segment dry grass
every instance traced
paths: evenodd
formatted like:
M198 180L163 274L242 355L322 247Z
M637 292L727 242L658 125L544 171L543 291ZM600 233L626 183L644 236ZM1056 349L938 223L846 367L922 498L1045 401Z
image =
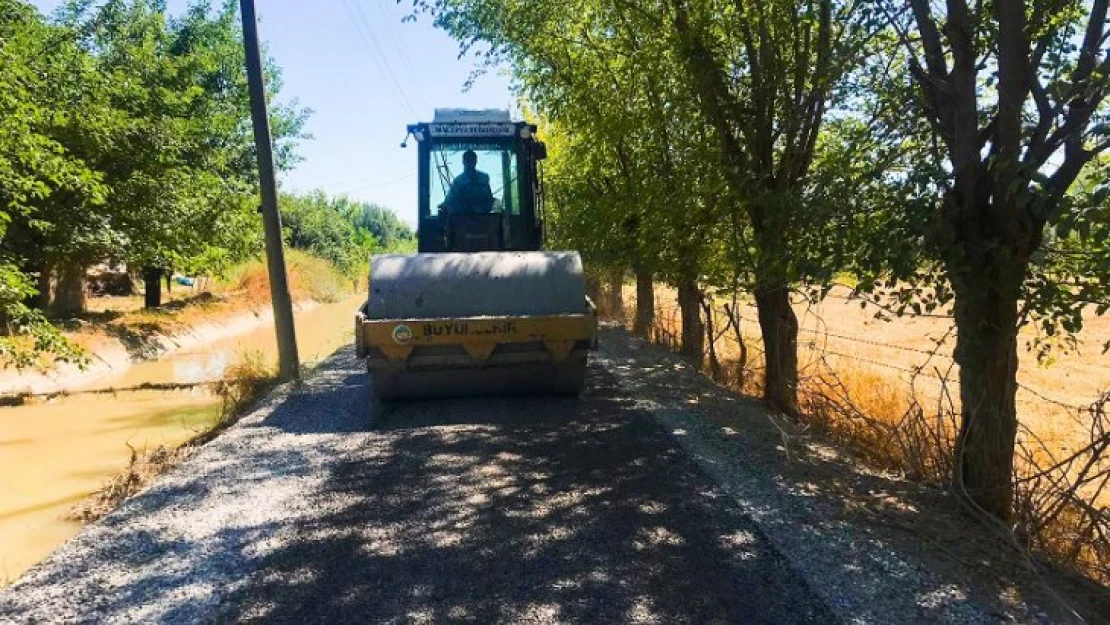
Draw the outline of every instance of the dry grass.
M264 261L256 260L234 267L223 278L200 280L194 288L177 285L172 293L163 293L164 306L153 310L144 309L142 296L117 297L113 296L89 298L89 311L84 317L59 322L70 340L90 353L95 353L106 337L122 342L135 358L155 357L160 351L160 338L182 333L202 321L208 321L267 306L270 300L268 271ZM342 301L349 296L357 285L326 261L296 250L287 252L287 272L292 299L297 302L313 301L327 303Z
M942 398L944 385L951 387L959 372L951 358L955 337L952 320L944 316L907 316L888 320L877 316L881 311L873 306L861 306L859 300L850 300L850 290L837 287L824 302L812 306L800 301L794 308L800 322L799 344L802 369L817 367L825 360L838 371L850 367L871 371L892 383L904 387L914 386L915 393L931 406ZM1084 316L1084 327L1076 350L1057 354L1052 363L1040 364L1031 352L1020 353L1018 405L1023 422L1045 440L1055 443L1081 445L1084 439L1084 427L1077 428L1073 419L1060 419L1061 404L1076 409L1088 405L1110 386L1106 355L1101 352L1102 343L1110 340L1110 315L1098 316L1092 308ZM755 309L750 301L740 297L737 305L744 336L756 357L760 341ZM674 294L667 289L659 289L656 310L667 332L676 332L680 326ZM729 329L719 342L724 359L736 341L733 330ZM720 300L714 303L718 330L726 324L724 306L732 303ZM1035 328L1027 328L1020 336L1023 345L1035 339ZM634 307L635 289L627 286L624 299Z
M1102 584L1110 584L1110 453L1110 393L1106 393L1078 413L1079 420L1087 425L1086 442L1077 449L1063 449L1041 440L1027 429L1019 439L1015 472L1017 524L1025 543L1052 560L1075 568Z
M287 250L286 255L287 277L292 298L296 301L309 300L328 303L342 301L350 294L355 286L354 282L340 273L336 268L326 261L297 250ZM262 259L236 267L229 275L227 281L235 294L254 304L268 303L270 299L270 289L267 265Z
M98 520L113 510L124 501L145 489L152 481L181 462L191 454L194 448L184 445L175 449L164 446L159 446L152 450L138 450L132 447L129 464L126 468L108 480L102 489L94 493L77 504L67 513L66 518L73 521L88 522Z
M949 355L952 347L949 321L933 318L914 318L878 321L872 312L834 302L826 308L798 306L802 327L799 348L801 374L799 396L804 424L834 439L873 467L900 472L915 481L944 485L951 482L959 406L952 393L957 373ZM1082 350L1059 358L1051 367L1038 366L1032 356L1023 360L1019 375L1019 439L1015 471L1017 528L1008 540L1050 562L1078 572L1102 584L1110 584L1110 442L1110 394L1094 392L1108 382L1106 364ZM712 340L707 342L706 372L720 384L747 395L761 396L762 357L758 325L751 305L737 300L713 305ZM675 350L681 335L681 321L673 293L659 288L655 305L656 321L652 339ZM1110 334L1109 320L1091 318L1087 323L1088 343L1101 344ZM1059 398L1089 393L1086 405L1069 405ZM624 300L635 306L635 289L625 289Z
M277 383L277 366L267 361L261 352L250 352L242 356L240 361L228 368L223 380L214 385L214 391L223 401L220 417L209 426L176 448L161 445L153 449L139 450L129 446L131 454L128 466L109 479L102 488L74 506L66 516L70 520L89 522L100 519L128 499L141 492L156 479L185 460L197 449L214 438L237 421L250 407Z
M799 403L806 422L834 438L872 465L887 470L899 471L910 479L932 483L944 483L952 473L952 459L957 428L954 410L926 410L908 388L890 384L889 379L865 368L850 365L835 369L828 365L805 377L800 386Z
M239 361L229 367L225 372L224 378L217 386L216 391L223 401L221 425L220 430L230 424L228 419L234 419L248 408L260 397L275 385L278 375L278 369L275 363L267 359L262 351L251 351L242 355Z

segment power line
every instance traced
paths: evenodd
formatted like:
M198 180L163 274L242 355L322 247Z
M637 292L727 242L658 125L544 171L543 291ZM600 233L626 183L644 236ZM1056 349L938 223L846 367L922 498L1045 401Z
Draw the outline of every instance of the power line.
M357 0L353 0L355 9L353 10L347 0L342 0L343 5L354 26L359 37L367 47L375 63L414 117L418 115L410 100L393 72L373 35L372 28Z
M411 101L408 100L407 94L402 87L402 81L399 80L390 63L388 57L375 37L371 22L363 10L360 0L351 0L355 9L366 29L367 34L370 41L382 62L387 72L402 92L411 111L416 115L416 112L411 105ZM416 76L410 70L407 76ZM406 62L402 54L402 63Z
M372 59L379 70L395 90L411 113L416 117L416 112L410 100L383 54L374 36L372 28L357 0L351 0L355 9L347 0L343 0L343 4L360 38L367 47Z
M388 27L389 18L382 5L382 0L374 0L383 19L383 25L387 25L385 29L404 68L407 76L417 76L408 62L407 57L404 53L393 29ZM423 91L419 85L415 86L416 98L422 106L427 110L429 108L423 97Z
M395 178L372 184L368 186L357 187L350 189L344 190L340 193L346 194L355 193L359 193L384 187L412 178L416 176L416 172L410 172Z
M413 173L406 168L405 170L398 170L387 172L378 172L374 174L366 176L338 181L326 182L320 183L320 186L328 188L338 186L344 186L354 184L362 184L373 183L383 179L405 174Z

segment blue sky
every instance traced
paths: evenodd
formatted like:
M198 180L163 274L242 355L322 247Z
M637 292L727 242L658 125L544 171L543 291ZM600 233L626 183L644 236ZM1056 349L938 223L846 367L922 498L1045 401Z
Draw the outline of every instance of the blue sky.
M300 152L304 159L295 170L282 175L283 189L302 191L321 188L330 193L376 202L391 208L411 224L416 220L416 151L411 142L408 149L399 148L407 123L429 120L434 107L515 108L507 76L495 73L484 74L467 93L462 89L475 64L471 59L458 60L458 45L444 33L435 29L426 15L402 24L402 18L410 12L411 2L397 3L393 0L256 0L262 39L284 72L283 100L294 98L315 111L305 129L315 138L302 144ZM34 4L47 15L62 2L58 0L33 0ZM180 11L186 0L168 0L171 12Z

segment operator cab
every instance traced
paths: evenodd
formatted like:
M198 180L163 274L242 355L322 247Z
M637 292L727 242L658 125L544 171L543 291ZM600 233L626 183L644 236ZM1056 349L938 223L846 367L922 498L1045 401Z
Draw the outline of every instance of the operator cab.
M475 111L437 108L432 122L409 125L408 131L418 142L419 175L418 236L419 252L537 251L542 245L542 193L539 162L546 158L546 148L536 137L536 126L525 122L513 122L508 111L498 110ZM477 157L476 171L488 176L491 201L448 201L452 184L464 171L463 154L472 151Z

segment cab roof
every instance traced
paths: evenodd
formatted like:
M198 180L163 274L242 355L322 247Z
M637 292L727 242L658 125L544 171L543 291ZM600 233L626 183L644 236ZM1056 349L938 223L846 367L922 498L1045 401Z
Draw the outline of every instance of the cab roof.
M510 111L501 109L483 109L479 110L452 108L436 108L434 114L432 122L438 124L463 123L512 123Z

